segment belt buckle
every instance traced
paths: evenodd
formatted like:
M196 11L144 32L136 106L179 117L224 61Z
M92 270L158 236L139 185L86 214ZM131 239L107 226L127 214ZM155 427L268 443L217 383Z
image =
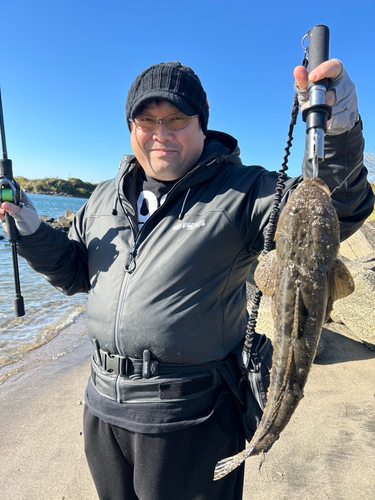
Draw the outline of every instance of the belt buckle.
M114 373L118 375L123 376L127 375L128 370L128 366L127 358L124 356L113 354L106 353L104 357L103 368L110 373Z

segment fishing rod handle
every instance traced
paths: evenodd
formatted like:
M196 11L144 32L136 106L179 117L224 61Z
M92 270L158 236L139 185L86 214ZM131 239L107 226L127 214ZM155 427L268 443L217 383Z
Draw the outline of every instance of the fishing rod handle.
M14 218L6 212L5 215L5 221L7 234L9 243L13 244L17 242L19 239L19 234L16 227Z
M14 299L14 311L16 317L21 317L25 315L24 299L21 294L21 290L19 274L18 261L16 243L20 237L16 228L15 222L13 217L7 213L5 213L5 221L7 228L8 241L11 243L13 265L14 279L15 289L16 295Z
M308 54L309 66L309 73L322 63L329 59L329 51L330 31L328 27L324 25L317 25L308 32L309 38L309 50ZM323 85L328 89L328 78L313 83L309 82L309 87L313 85Z

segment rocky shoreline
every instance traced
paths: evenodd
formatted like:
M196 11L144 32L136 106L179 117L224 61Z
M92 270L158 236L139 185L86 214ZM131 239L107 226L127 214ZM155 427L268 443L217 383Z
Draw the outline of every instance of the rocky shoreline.
M37 192L25 191L26 194L32 194L44 196L44 195L48 196L52 196L61 197L71 198L88 199L87 196L83 195L76 194L74 195L64 192L57 192L51 191Z
M40 216L40 220L46 223L55 229L64 231L68 233L72 225L75 215L75 214L71 209L67 210L66 211L64 216L59 216L57 219L53 218L48 218L45 216Z

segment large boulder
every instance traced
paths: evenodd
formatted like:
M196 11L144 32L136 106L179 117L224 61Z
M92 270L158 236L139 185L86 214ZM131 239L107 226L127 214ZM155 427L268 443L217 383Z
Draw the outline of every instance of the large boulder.
M353 235L345 241L341 243L340 248L340 254L344 257L352 261L356 260L361 258L370 256L375 250L375 221L368 221Z
M375 300L375 250L370 255L351 261L345 262L352 275L355 285L355 291L350 295L334 303L333 311L331 316L334 321L344 323L350 330L353 335L367 345L371 350L375 350L375 308L374 304Z

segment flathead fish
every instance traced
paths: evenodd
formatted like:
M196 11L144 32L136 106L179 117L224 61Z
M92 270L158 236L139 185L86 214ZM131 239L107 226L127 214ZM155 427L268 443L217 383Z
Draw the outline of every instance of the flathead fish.
M276 250L266 255L260 262L254 275L257 285L264 295L272 297L272 311L274 326L273 354L270 385L267 395L267 403L260 423L247 449L235 456L221 460L215 468L214 481L222 478L241 464L247 458L268 450L277 439L288 423L303 395L303 390L313 361L315 357L323 325L328 320L335 300L345 297L354 291L354 282L346 266L338 259L339 243L339 224L336 212L331 202L329 188L320 178L312 178L302 182L293 193L280 215L275 237Z

